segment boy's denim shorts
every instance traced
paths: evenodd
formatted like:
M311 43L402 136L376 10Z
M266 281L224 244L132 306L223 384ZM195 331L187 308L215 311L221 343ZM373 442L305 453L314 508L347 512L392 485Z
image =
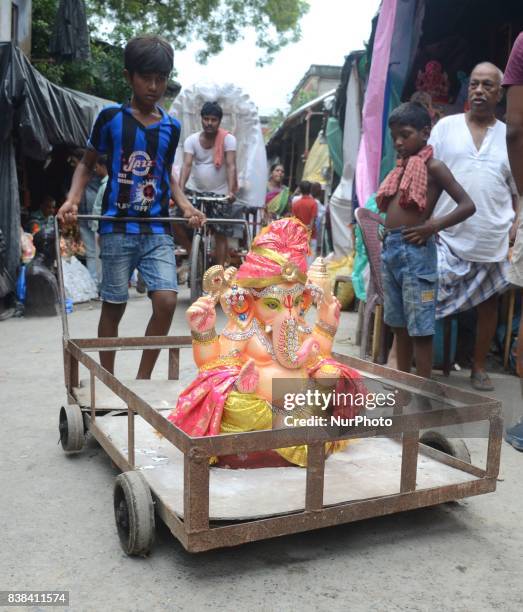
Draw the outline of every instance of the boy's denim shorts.
M100 294L102 300L111 303L125 303L128 299L128 284L134 270L138 269L142 276L148 291L165 290L178 291L176 263L174 251L174 241L171 235L163 234L141 234L107 233L100 235L100 257L102 261L102 280Z
M420 246L407 242L403 237L402 228L391 230L387 230L383 241L382 260L382 277L384 293L384 322L392 328L406 328L410 337L435 335L435 316L437 293L437 250L434 236L430 237L425 245Z

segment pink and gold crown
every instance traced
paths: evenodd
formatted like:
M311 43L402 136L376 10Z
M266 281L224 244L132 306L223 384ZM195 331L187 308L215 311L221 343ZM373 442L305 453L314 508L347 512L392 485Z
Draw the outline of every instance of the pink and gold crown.
M309 232L306 226L296 218L292 217L275 220L262 230L254 240L251 249L235 275L234 282L241 287L253 287L260 288L275 284L287 282L299 282L305 284L307 269L307 257L309 250Z

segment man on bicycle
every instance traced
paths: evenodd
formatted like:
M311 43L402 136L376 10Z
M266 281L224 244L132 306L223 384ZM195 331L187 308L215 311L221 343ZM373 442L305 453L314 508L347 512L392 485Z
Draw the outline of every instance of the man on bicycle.
M205 210L208 218L233 218L232 204L238 189L236 165L236 138L224 129L220 128L223 112L218 102L206 102L201 110L202 131L192 134L184 142L184 157L180 180L180 186L182 190L187 189L197 194L211 193L221 197L228 196L229 203L223 206L210 203ZM216 247L216 262L222 266L226 263L228 256L228 242L227 237L233 235L234 225L218 225L212 224Z

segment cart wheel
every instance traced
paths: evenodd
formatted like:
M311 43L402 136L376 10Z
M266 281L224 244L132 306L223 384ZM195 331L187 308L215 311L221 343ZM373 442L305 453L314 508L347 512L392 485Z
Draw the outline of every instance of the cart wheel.
M191 251L190 274L189 280L190 282L190 287L191 303L197 300L202 294L202 289L204 270L204 245L202 240L202 236L199 232L194 234Z
M420 437L420 442L428 446L446 453L467 463L471 463L470 453L464 441L458 438L450 439L437 431L431 430L423 433Z
M153 503L150 489L141 475L135 471L130 471L120 474L116 479L114 489L114 506L115 518L121 545L126 554L133 556L145 556L149 554L154 541L155 524Z
M60 410L59 421L59 426L60 440L63 450L67 452L72 452L79 451L83 448L85 434L83 416L81 409L77 404L62 406Z

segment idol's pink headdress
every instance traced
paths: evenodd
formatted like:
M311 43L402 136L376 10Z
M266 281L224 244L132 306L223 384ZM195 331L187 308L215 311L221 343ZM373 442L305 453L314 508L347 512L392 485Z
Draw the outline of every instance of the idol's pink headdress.
M266 287L270 285L288 282L299 282L306 284L307 258L309 247L309 232L306 226L295 217L280 219L271 223L260 232L253 242L251 249L235 276L234 283L242 287Z

